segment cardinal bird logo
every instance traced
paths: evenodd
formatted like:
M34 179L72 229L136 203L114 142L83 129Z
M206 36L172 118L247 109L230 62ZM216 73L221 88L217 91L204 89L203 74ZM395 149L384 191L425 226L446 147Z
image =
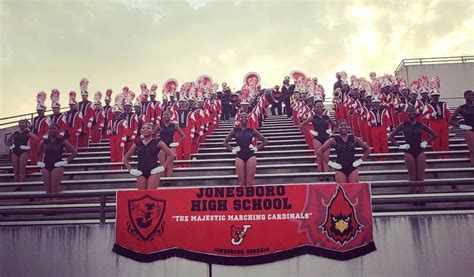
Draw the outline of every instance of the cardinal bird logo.
M237 227L233 225L231 227L231 241L232 245L240 245L242 242L247 232L247 230L252 226L250 225L243 225L243 227Z
M320 226L322 230L330 240L340 244L341 246L353 240L361 230L363 226L358 222L353 204L348 199L342 187L339 185L336 192L333 196L329 205L327 206L326 217L324 224Z

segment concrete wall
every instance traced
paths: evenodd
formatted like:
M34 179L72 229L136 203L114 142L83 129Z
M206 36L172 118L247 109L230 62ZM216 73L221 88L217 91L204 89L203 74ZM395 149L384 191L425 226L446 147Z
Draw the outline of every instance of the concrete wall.
M212 265L212 276L270 276L274 277L301 276L474 276L474 229L474 215L460 215L458 216L377 217L374 222L374 237L378 250L365 256L346 261L339 261L308 255L272 263L245 267ZM111 252L114 242L114 225L72 225L68 226L50 226L4 227L0 229L0 276L182 276L209 276L211 270L207 264L174 258L147 264L139 263L117 255Z
M397 77L401 77L407 80L407 84L409 84L421 75L427 75L430 79L437 74L441 80L441 98L452 98L454 97L462 99L448 99L447 102L452 108L464 103L463 96L464 91L469 89L474 90L474 63L449 63L447 64L438 64L416 65L406 65L401 67L399 71L394 73Z

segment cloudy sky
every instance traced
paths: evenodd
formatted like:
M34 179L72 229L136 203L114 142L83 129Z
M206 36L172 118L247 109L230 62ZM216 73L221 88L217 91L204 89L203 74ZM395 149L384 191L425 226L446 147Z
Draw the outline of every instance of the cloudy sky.
M195 80L200 74L210 74L216 82L227 81L232 88L240 88L245 73L253 70L261 74L263 86L273 86L292 70L299 69L311 76L317 76L328 92L334 81L334 72L345 70L350 74L367 77L371 70L380 74L393 72L403 58L472 55L474 42L474 0L422 1L411 0L403 1L307 1L295 0L239 1L223 0L215 1L193 0L184 1L84 0L0 0L0 117L33 111L35 106L35 96L38 91L58 88L62 93L62 103L67 104L67 92L78 89L78 82L83 77L90 79L90 91L102 90L111 87L117 93L123 85L128 85L137 92L142 81L150 84L156 81L160 91L164 80L174 77L181 82Z

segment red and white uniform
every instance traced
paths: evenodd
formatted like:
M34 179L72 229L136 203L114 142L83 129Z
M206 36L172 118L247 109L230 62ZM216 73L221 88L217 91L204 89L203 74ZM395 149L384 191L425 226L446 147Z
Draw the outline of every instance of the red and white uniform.
M47 116L47 120L48 128L53 123L58 125L60 129L60 135L63 136L65 135L67 128L66 120L66 116L65 113L63 114L54 115L54 114Z
M37 163L36 156L36 152L40 143L40 142L43 138L48 132L49 125L48 124L48 118L45 116L39 117L41 116L37 116L33 118L32 125L32 131L38 138L38 140L29 140L30 148L30 161L32 165L36 165Z
M114 119L109 122L108 130L110 130L110 144L111 158L111 162L121 162L123 158L125 145L127 134L127 125L125 119L120 119L118 120Z
M73 147L75 148L79 147L78 144L79 137L83 131L83 117L81 112L79 111L69 111L65 113L67 129L66 132L68 133L66 134L67 138Z
M82 101L80 102L79 103L79 110L82 114L83 125L83 129L79 137L78 144L79 147L88 147L89 145L89 139L90 133L94 119L95 115L95 112L93 107L93 103L90 101Z
M381 107L378 109L373 109L369 111L368 116L369 131L373 147L374 153L388 153L388 141L387 134L390 130L390 116L388 110L385 108Z
M191 153L197 153L199 148L200 138L200 137L204 135L204 111L200 108L193 110L191 116L194 120L194 124L191 128Z
M176 150L176 160L189 160L191 153L191 132L194 125L195 127L195 117L193 117L193 112L188 109L182 109L177 112L178 120L178 125L184 133L184 139L179 145ZM175 141L179 140L179 134L175 133Z
M98 111L100 112L95 112L94 119L92 124L91 133L91 142L96 143L100 142L102 137L103 132L105 125L105 111Z
M424 114L426 119L428 120L429 126L438 136L432 143L433 151L449 151L449 118L451 117L451 113L448 106L446 102L439 101L435 104L433 101L425 106L425 110ZM444 156L441 157L444 158Z

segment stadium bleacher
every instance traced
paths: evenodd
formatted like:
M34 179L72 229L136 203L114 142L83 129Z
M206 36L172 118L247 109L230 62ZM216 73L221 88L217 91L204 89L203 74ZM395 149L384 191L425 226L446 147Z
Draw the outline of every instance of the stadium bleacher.
M135 189L135 178L124 169L113 171L112 166L119 164L110 162L108 141L103 141L78 150L80 155L70 164L66 165L62 184L63 192L56 194L47 194L43 192L41 177L37 167L29 165L26 183L13 183L12 168L6 159L2 160L0 166L0 225L56 224L113 222L115 215L115 193L117 189ZM450 152L434 152L427 148L426 182L407 182L407 174L401 150L391 145L389 153L371 154L359 169L362 181L371 182L373 208L376 216L394 215L408 213L465 213L474 211L474 169L469 163L467 146L461 134L452 128L450 136ZM256 184L273 184L318 183L321 176L333 178L334 172L318 173L313 150L309 150L304 137L292 121L284 116L269 116L260 131L269 141L268 147L257 153L257 165ZM160 182L167 185L164 189L187 186L237 185L234 163L234 155L226 151L222 144L225 136L232 127L232 122L220 124L219 128L202 143L198 153L193 155L190 161L176 160L175 164L190 164L190 167L175 168L173 177L163 177ZM425 186L427 192L419 194L411 194L409 187L415 185ZM439 154L446 154L448 159L436 159ZM385 156L386 161L374 160ZM413 204L421 202L426 205L421 206ZM400 135L396 140L403 141ZM22 191L13 191L19 187ZM334 158L334 151L329 157ZM361 155L360 148L357 155Z

